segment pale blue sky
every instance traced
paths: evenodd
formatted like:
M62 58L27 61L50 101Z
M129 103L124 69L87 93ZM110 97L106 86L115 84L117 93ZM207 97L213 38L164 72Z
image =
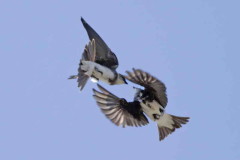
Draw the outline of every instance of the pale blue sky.
M49 0L36 1L26 0L0 1L0 71L1 75L0 84L0 160L59 160L100 159L129 160L136 159L140 160L153 159L176 160L201 160L205 159L220 160L240 160L240 129L239 125L240 101L239 93L240 73L240 54L239 43L240 31L239 10L240 2L236 0L229 1L217 0L193 0L171 1L167 0L141 1L137 0L121 1L103 0L99 1ZM167 112L180 116L191 116L190 122L161 142L158 141L158 133L156 124L152 123L142 128L122 128L114 126L100 111L92 96L92 88L96 88L96 84L89 82L82 93L78 90L76 81L67 80L68 76L76 73L80 57L84 47L88 40L87 35L80 21L81 16L99 33L118 57L120 65L118 71L123 73L133 67L142 69L149 72L166 83L169 100ZM132 100L133 94L132 84L112 87L102 83L106 88L121 97Z

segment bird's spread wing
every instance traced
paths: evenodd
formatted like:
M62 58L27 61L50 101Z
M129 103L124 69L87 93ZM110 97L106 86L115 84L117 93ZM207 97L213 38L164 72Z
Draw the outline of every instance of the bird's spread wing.
M99 88L101 92L97 91L93 88L94 95L93 95L97 103L101 110L105 115L108 118L115 124L118 126L124 126L122 127L129 126L137 126L135 127L142 126L143 126L149 123L146 117L141 110L141 107L139 102L128 102L124 99L119 98L113 94L108 91L104 88L98 84L98 88Z
M78 78L77 83L78 81L78 88L79 86L80 90L82 90L86 84L88 79L89 79L89 76L85 74L84 73L81 69L80 65L82 60L89 61L95 61L96 55L96 46L94 38L93 40L88 43L88 45L86 45L84 51L82 55L82 59L80 61L78 71Z
M94 63L96 56L96 43L94 39L92 39L85 47L84 52L83 52L81 60L89 61L93 61Z
M133 67L133 72L126 71L127 75L128 74L125 78L132 82L142 86L146 88L147 89L151 90L154 94L156 98L157 101L165 108L167 104L168 101L166 91L166 87L163 82L162 82L148 73L143 71L139 69L134 69Z
M107 45L103 40L91 26L82 18L81 19L82 23L87 32L88 35L90 40L95 39L96 43L96 51L97 49L96 56L96 62L100 64L110 68L112 69L116 69L118 66L118 60L116 56Z
M89 79L89 76L85 74L84 73L81 69L80 64L81 66L81 62L82 60L89 61L95 61L96 53L96 46L94 38L92 41L91 41L86 45L82 55L82 57L80 61L78 71L78 75L73 75L69 77L69 79L73 79L77 78L78 86L80 89L81 90L83 89L86 84L88 79Z

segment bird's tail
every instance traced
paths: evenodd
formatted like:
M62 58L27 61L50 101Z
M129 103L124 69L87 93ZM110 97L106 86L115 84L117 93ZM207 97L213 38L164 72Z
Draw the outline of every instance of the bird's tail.
M162 140L170 134L175 131L176 128L178 128L182 127L182 124L186 124L189 120L189 117L180 117L172 115L165 113L164 113L157 122L159 134L159 137L160 141Z
M71 77L70 75L68 79L77 79L78 77L78 75L71 75Z
M78 76L78 81L77 79L78 85L78 86L80 89L82 91L87 82L89 78L89 76L82 73L79 73Z
M86 45L80 61L78 71L78 75L73 75L68 78L69 79L77 79L78 84L78 88L79 86L80 90L83 90L84 86L86 85L87 81L89 78L89 76L83 73L87 72L81 69L82 61L93 61L94 63L96 56L96 46L95 41L93 38L92 41L91 41Z

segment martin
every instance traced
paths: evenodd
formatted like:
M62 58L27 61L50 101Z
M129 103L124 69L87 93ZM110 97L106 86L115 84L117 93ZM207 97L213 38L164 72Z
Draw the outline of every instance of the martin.
M125 76L128 80L144 87L144 89L136 88L136 91L133 102L128 102L123 98L119 98L102 87L102 86L98 85L98 88L102 91L100 92L93 89L94 95L93 95L97 102L100 108L107 118L109 118L112 122L118 126L143 126L149 124L148 120L146 116L150 118L153 121L157 123L159 134L159 140L161 141L170 134L175 131L176 128L180 128L183 124L187 124L189 117L180 117L165 113L165 108L168 101L166 93L166 88L164 83L152 76L148 73L138 69L138 70L133 69L133 72L127 71L128 76Z
M77 79L78 83L78 87L82 90L87 82L87 81L90 77L92 81L96 82L100 80L111 85L122 84L127 84L127 83L124 76L118 73L117 72L116 70L118 66L118 60L116 56L102 39L90 25L82 18L81 19L82 23L88 34L90 41L88 45L86 45L80 61L78 71L78 75L73 75L68 78L71 79Z

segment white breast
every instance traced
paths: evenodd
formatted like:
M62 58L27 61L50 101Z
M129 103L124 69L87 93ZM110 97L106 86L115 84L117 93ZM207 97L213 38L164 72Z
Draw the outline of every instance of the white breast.
M115 78L115 76L113 72L113 71L106 67L98 64L96 62L95 68L93 72L93 76L99 79L100 80L105 81L103 82L109 83L109 79L111 79L111 80Z
M91 77L97 78L99 80L103 81L107 83L109 83L109 79L111 79L111 80L115 78L115 76L114 72L110 69L106 67L91 61L82 61L81 69L88 72L84 73Z
M156 114L161 116L164 114L160 112L160 107L163 111L164 109L157 101L153 100L152 102L146 102L145 105L142 101L140 104L143 110L143 111L151 120L155 121L154 116L153 118L153 114Z

